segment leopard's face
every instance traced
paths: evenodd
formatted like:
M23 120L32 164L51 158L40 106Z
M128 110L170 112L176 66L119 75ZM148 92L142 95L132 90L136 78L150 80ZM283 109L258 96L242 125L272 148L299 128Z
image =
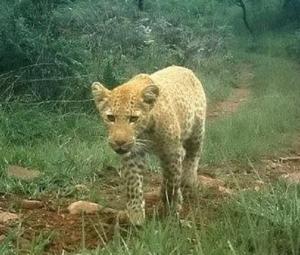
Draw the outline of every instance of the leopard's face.
M107 89L99 83L93 83L92 90L96 105L108 130L108 141L113 150L119 154L125 154L133 150L136 145L141 134L143 134L149 125L151 113L154 104L159 93L158 87L152 84L141 89L136 88L133 86L121 86L111 91Z

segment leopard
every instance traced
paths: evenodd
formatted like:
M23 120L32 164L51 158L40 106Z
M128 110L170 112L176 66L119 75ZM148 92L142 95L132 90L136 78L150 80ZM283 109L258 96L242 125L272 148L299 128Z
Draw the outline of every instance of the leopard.
M126 212L132 225L142 225L145 220L145 202L143 192L143 174L147 166L145 158L149 152L157 156L161 164L162 172L162 182L160 190L160 200L164 207L171 211L179 212L185 196L182 191L192 189L198 186L197 172L199 167L202 152L205 129L206 111L206 96L202 84L193 71L185 67L172 65L150 74L142 73L135 76L121 85L110 90L99 82L94 82L91 87L94 102L107 130L107 141L110 146L120 157L122 168L121 172L126 186Z

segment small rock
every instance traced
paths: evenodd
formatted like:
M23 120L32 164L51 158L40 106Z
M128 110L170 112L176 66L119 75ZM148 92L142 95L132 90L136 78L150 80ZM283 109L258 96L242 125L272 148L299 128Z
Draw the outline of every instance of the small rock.
M116 215L120 212L118 210L111 208L105 207L107 208L101 208L101 213L113 215Z
M32 242L29 240L25 238L21 237L19 237L18 240L19 248L22 250L27 250L27 251L32 249Z
M299 184L300 182L300 172L292 172L294 173L290 173L282 175L281 177L287 181L288 183L293 184Z
M160 189L158 189L148 192L144 193L144 196L145 200L154 201L156 201L160 199Z
M0 211L0 224L2 223L6 223L17 220L19 217L18 215L13 213Z
M29 181L34 179L40 176L41 173L39 171L35 170L33 170L18 166L14 165L10 165L9 167L8 165L7 174L8 176L17 178L23 180Z
M180 219L179 221L181 226L187 228L192 229L193 225L194 225L193 222L192 222L188 220Z
M35 200L31 200L25 199L21 201L21 207L25 209L37 209L43 207L43 203L41 201Z
M6 226L2 224L0 224L0 232L3 233L7 230L7 226Z
M101 205L94 203L86 201L77 201L68 206L68 210L70 214L79 214L83 213L92 214L97 212L103 208Z
M259 191L262 189L265 184L265 182L261 180L256 180L254 184L255 184L254 189L254 190L258 192Z
M4 235L0 235L0 243L5 240L6 236Z
M201 175L199 175L198 178L199 182L204 185L210 187L214 187L223 186L225 185L224 181L217 179L213 179L213 178Z
M157 204L160 200L161 196L160 193L160 189L158 188L155 189L149 192L144 193L144 197L147 205L149 208L155 208Z
M223 186L225 186L225 182L219 179L216 179L209 177L201 175L199 175L198 178L198 180L200 183L202 185L215 190L219 192L224 195L230 195L233 193L232 190L231 190L227 188Z
M260 186L256 186L255 185L254 190L258 192L259 190L260 192L261 187Z
M122 210L118 212L117 215L117 223L126 224L130 223L129 216L128 217L128 212L126 210Z
M256 180L255 183L260 186L262 186L266 183L264 181L260 180Z
M77 184L76 186L75 184L75 188L77 191L84 192L88 192L89 190L89 189L86 185L82 184Z
M233 194L232 190L229 189L224 187L225 186L219 186L218 189L218 191L222 193L223 194L228 195L232 195Z

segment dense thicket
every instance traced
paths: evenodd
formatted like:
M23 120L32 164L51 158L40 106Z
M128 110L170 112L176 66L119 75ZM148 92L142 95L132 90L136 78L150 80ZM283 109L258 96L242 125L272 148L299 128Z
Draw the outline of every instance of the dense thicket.
M291 35L295 40L300 40L300 32L294 28L300 18L300 0L248 0L240 1L230 0L226 1L214 0L160 0L154 1L114 0L2 0L0 8L0 20L2 25L0 29L0 81L1 101L19 100L36 101L48 99L81 99L90 97L88 87L92 80L100 80L108 85L113 86L125 80L133 74L141 72L150 72L171 64L191 66L195 68L205 64L208 59L216 56L223 61L232 61L230 53L227 46L235 31L241 32L246 31L243 24L239 2L244 2L246 9L248 22L254 35L270 29L278 29L282 27L292 26ZM300 48L300 44L285 45L291 54L300 56Z

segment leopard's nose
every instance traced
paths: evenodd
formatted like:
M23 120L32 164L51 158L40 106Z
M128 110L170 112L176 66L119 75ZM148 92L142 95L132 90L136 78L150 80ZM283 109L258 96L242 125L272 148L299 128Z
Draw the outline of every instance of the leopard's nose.
M113 150L119 154L123 154L129 152L133 145L133 142L121 139L116 140L112 141L111 140L110 144Z
M117 146L121 147L127 143L127 141L125 140L117 140L115 141L114 141Z

